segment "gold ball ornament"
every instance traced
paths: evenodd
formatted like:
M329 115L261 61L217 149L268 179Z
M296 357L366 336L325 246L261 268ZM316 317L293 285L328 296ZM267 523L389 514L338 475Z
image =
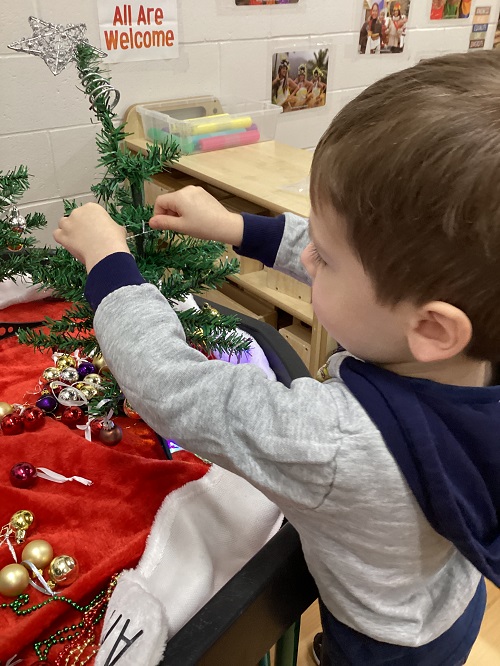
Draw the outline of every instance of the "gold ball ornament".
M93 387L93 386L89 384L85 384L84 382L79 382L75 384L74 383L74 387L80 391L84 395L87 400L91 400L97 393L97 389Z
M42 374L42 377L45 381L50 382L59 379L60 375L60 369L56 367L47 367Z
M109 369L105 360L102 354L96 354L91 360L91 362L94 366L97 371L100 372L105 371L109 371Z
M9 597L15 597L22 593L26 589L29 584L29 575L27 569L23 566L19 564L11 564L4 567L0 570L0 594Z
M2 594L6 597L16 597L21 594L28 587L30 580L29 574L21 564L8 564L7 566L0 570L0 594Z
M52 546L46 541L37 539L27 543L22 552L22 560L31 562L39 569L45 568L51 561L54 555Z
M213 316L219 316L220 314L220 312L214 308L212 307L207 303L205 303L202 309Z
M76 368L77 363L75 358L71 356L67 355L62 355L64 356L59 357L56 363L57 368L61 370L63 370L66 368L71 367Z
M16 533L16 542L19 544L24 542L27 530L31 527L34 521L34 515L28 510L20 510L13 514L10 520L10 526Z
M0 420L5 416L10 414L14 412L14 406L6 402L0 402Z
M96 373L90 373L83 379L83 383L90 385L95 388L99 389L99 388L101 384L102 380L101 376Z
M48 572L50 580L49 585L64 587L71 585L78 577L79 569L77 561L72 556L66 555L61 555L52 559L49 565Z

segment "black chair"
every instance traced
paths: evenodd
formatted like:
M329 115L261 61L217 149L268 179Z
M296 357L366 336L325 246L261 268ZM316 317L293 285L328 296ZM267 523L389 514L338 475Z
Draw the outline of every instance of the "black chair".
M168 643L160 666L252 666L270 664L266 653L276 644L275 666L292 666L296 661L300 616L318 596L316 585L306 566L297 532L290 523L286 522L279 531ZM219 305L207 302L222 314L237 314L240 320L240 328L252 335L263 349L278 380L288 387L295 378L310 376L308 369L282 336L270 325L232 311ZM208 301L197 297L198 305Z

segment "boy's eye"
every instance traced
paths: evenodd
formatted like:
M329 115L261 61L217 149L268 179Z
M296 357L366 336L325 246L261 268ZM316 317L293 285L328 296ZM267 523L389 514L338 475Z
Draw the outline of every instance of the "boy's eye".
M318 251L313 243L311 243L311 256L314 262L319 265L324 265L325 263Z

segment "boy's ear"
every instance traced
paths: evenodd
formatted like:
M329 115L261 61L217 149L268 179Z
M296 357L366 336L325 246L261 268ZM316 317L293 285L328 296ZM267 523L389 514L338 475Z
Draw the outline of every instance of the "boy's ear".
M417 308L407 332L407 339L410 350L415 359L420 362L432 362L449 359L461 353L468 345L472 336L472 325L467 315L457 307L441 301L434 301Z

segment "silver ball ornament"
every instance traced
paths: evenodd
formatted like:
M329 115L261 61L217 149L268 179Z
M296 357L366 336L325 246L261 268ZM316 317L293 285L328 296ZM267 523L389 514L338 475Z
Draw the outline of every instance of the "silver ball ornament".
M58 401L62 404L69 404L80 403L81 399L78 391L70 387L66 388L63 388L60 392L58 396Z
M79 374L76 368L69 366L61 370L60 375L60 380L65 383L71 384L78 381L79 377Z

